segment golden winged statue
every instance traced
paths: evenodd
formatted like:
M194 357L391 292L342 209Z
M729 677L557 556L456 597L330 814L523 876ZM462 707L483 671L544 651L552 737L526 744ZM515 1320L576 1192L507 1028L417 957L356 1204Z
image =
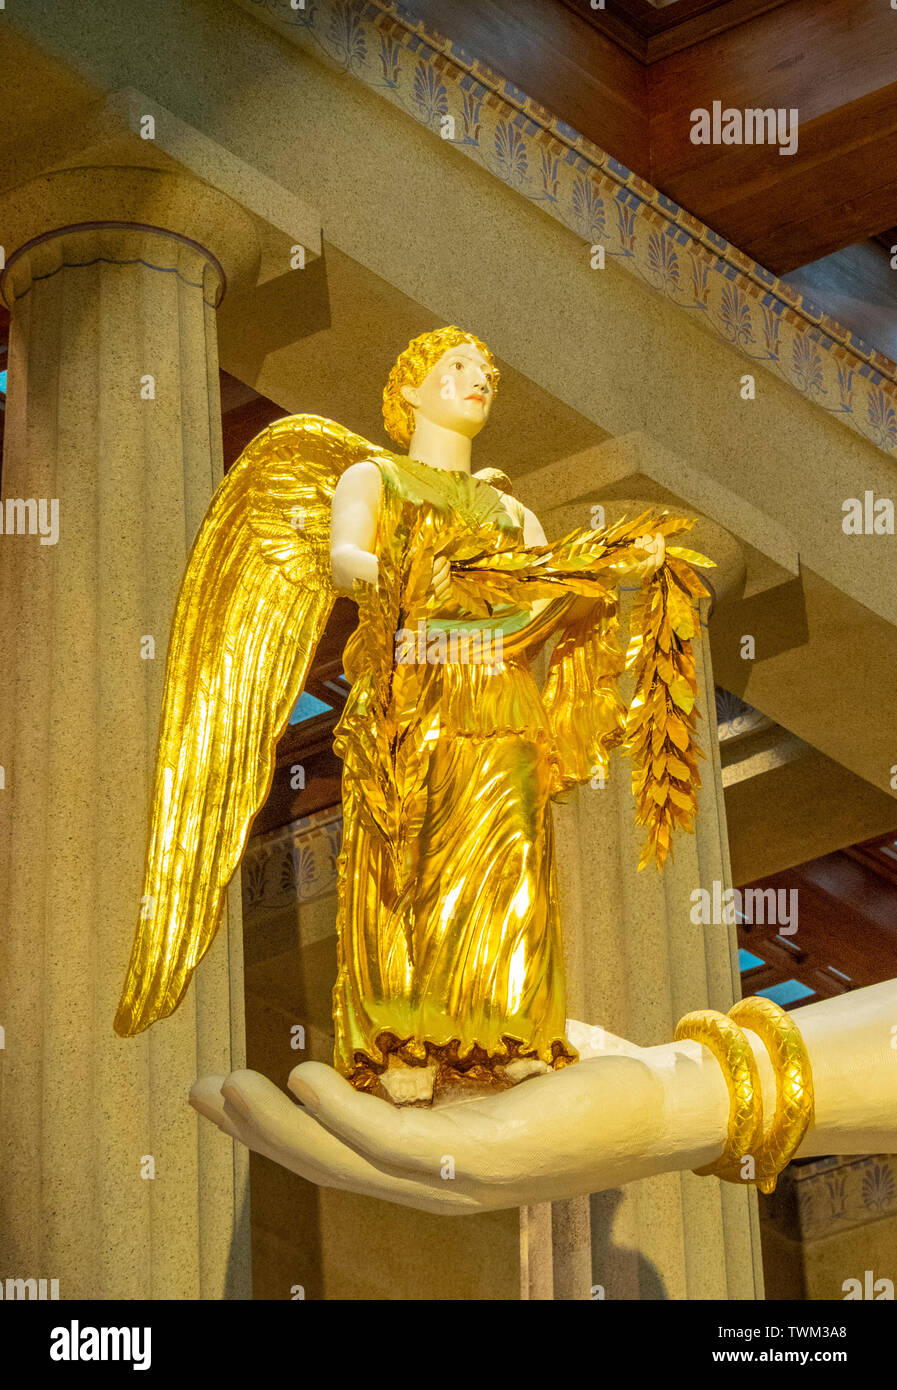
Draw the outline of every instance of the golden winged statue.
M310 415L279 419L253 440L220 484L194 544L179 594L169 646L140 918L114 1029L134 1035L175 1010L217 930L227 889L273 778L276 745L298 697L337 593L357 599L359 619L343 658L350 691L333 743L343 763L343 838L338 864L338 972L334 989L335 1065L353 1084L399 1103L429 1101L441 1086L507 1085L578 1059L565 1034L564 982L551 801L603 772L614 745L630 754L637 819L648 832L641 864L664 864L675 828L693 829L698 785L693 638L704 556L666 544L693 521L650 512L603 529L585 528L552 545L497 470L471 473L471 442L487 420L500 380L491 352L476 336L450 326L414 339L392 368L383 396L386 431L407 453L387 452L330 420ZM617 641L620 582L638 585L626 652ZM554 643L541 689L532 672L532 661L549 639ZM628 705L617 687L627 666L635 677Z

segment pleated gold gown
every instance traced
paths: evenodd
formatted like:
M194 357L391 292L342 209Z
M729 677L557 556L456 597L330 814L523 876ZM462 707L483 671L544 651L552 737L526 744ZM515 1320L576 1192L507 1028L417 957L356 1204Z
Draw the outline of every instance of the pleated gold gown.
M554 1068L577 1060L565 1034L565 993L550 798L558 776L551 727L518 632L531 620L529 612L504 610L498 626L519 636L496 652L496 618L466 623L487 632L484 659L395 662L395 620L414 636L419 657L436 634L464 622L459 611L402 607L401 578L416 550L473 527L498 546L523 536L522 507L481 479L397 457L381 465L382 495L377 545L382 575L398 577L390 621L378 626L363 615L344 658L352 690L337 729L335 747L343 762L343 844L339 860L338 975L334 991L335 1066L361 1089L373 1089L392 1052L409 1064L438 1063L442 1078L486 1074L517 1056L538 1058ZM378 602L390 607L382 580Z

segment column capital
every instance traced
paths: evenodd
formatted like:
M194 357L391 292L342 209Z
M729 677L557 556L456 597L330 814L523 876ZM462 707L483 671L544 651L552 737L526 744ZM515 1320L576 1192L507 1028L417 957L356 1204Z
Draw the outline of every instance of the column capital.
M259 245L252 218L230 198L189 175L155 169L99 166L54 171L35 179L0 200L6 266L0 278L0 295L9 308L25 291L33 274L46 274L48 257L60 263L84 263L97 257L117 263L142 260L168 269L193 251L200 278L208 283L208 301L217 306L228 284L245 282L258 271Z
M139 91L124 89L65 118L55 118L36 140L13 151L0 179L0 233L7 267L35 243L62 231L112 229L122 223L140 232L153 231L196 244L219 266L223 283L247 288L283 274L321 255L320 221L316 212L290 192Z
M758 592L792 580L801 572L796 540L775 517L747 500L739 491L725 486L707 471L699 469L660 440L639 431L610 438L577 454L553 461L519 480L519 496L541 517L568 503L601 503L606 506L624 499L638 498L645 506L659 507L702 518L701 525L715 523L742 546L746 567L746 593ZM692 548L701 550L696 528ZM712 570L718 582L722 577Z

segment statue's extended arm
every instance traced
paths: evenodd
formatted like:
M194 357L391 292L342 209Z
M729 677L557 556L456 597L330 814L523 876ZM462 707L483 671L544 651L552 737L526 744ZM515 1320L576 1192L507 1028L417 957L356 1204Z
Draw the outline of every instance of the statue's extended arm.
M642 1049L582 1024L570 1023L569 1036L583 1058L578 1064L528 1081L496 1097L426 1110L401 1109L355 1090L331 1068L311 1061L294 1069L288 1085L303 1105L297 1108L271 1081L249 1071L197 1082L190 1096L195 1107L231 1136L309 1180L444 1214L491 1210L583 1195L666 1171L695 1168L714 1161L726 1142L729 1095L719 1062L699 1043L680 1042ZM897 1007L897 981L803 1007L797 1016L811 1062L815 1092L815 1118L799 1150L800 1155L897 1151L897 1052L892 1045ZM769 1112L774 1106L774 1076L764 1044L748 1030Z
M371 461L363 460L349 467L341 476L335 489L332 503L330 547L331 571L334 585L337 590L351 593L356 580L378 586L378 560L374 550L380 509L381 479L377 465Z

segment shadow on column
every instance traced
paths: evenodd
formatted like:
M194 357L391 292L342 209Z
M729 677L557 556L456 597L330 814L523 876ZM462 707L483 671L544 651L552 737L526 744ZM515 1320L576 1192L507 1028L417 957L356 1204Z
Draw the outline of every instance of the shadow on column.
M613 1226L616 1213L625 1196L621 1189L612 1189L590 1196L593 1287L603 1289L605 1299L616 1301L655 1301L668 1299L669 1295L656 1265L637 1250L613 1244Z

